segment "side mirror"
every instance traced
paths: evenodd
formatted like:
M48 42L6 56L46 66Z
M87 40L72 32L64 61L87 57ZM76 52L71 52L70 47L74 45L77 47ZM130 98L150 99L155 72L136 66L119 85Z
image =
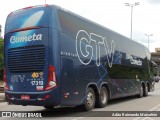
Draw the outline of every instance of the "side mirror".
M157 82L158 83L160 79L160 76L155 76L157 77L154 77L155 82Z

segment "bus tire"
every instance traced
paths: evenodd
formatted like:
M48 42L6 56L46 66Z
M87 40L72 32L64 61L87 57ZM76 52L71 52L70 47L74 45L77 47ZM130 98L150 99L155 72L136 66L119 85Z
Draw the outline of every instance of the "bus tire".
M144 92L144 97L148 96L148 86L146 84Z
M96 99L94 90L90 87L89 87L86 92L85 101L83 106L83 110L88 111L89 111L93 109L94 109L95 105L95 103Z
M144 90L142 85L141 84L140 93L138 95L139 98L142 98L144 94Z
M106 87L103 87L100 89L100 93L98 98L96 102L97 103L96 106L102 108L106 106L108 102L108 89L107 91Z

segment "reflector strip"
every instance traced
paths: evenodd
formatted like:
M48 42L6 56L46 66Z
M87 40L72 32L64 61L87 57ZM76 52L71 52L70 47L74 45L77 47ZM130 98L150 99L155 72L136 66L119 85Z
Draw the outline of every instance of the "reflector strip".
M34 29L44 28L42 27L44 26L30 26L32 27L28 27L15 30L11 31L10 33L16 32L29 30Z

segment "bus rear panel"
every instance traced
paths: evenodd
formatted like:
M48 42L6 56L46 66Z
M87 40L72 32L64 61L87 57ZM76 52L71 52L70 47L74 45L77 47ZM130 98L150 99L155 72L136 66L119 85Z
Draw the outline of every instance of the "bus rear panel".
M16 11L11 13L8 17L6 22L5 35L5 69L4 73L5 73L4 77L6 93L6 97L7 101L14 104L27 105L56 105L60 104L60 90L58 86L58 69L58 65L54 65L54 61L53 56L56 55L54 51L57 51L55 47L53 49L53 44L58 46L57 40L55 40L59 38L56 37L58 33L55 28L50 27L49 20L49 7L45 6L38 6L34 7L30 7L22 9ZM54 35L54 41L49 41L52 36L50 35ZM55 102L49 102L53 100ZM55 57L58 59L58 56Z

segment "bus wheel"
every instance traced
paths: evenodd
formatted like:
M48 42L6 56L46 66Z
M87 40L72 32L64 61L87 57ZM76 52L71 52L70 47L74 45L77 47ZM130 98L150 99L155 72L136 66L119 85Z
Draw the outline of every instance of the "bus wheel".
M140 94L138 94L139 99L140 98L143 97L144 93L144 90L142 85L141 84Z
M148 96L148 86L146 85L144 92L144 96Z
M85 105L84 103L83 107L85 111L89 111L93 109L95 105L95 101L96 97L95 99L95 92L94 91L90 86L87 90L86 94Z
M108 102L108 92L106 88L107 87L102 87L100 90L100 94L98 99L97 102L97 107L100 107L101 108L106 106Z

